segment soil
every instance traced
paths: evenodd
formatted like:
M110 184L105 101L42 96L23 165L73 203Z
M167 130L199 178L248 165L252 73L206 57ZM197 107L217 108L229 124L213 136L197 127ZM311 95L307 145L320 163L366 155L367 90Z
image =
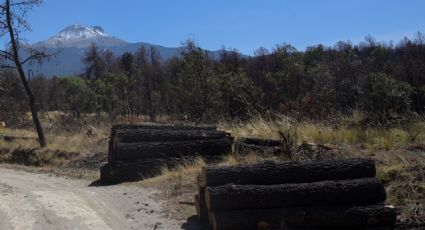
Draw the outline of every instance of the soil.
M144 187L137 183L129 183L107 186L95 186L93 182L89 180L73 179L46 174L39 174L12 169L0 168L0 229L25 229L43 230L48 229L100 229L104 230L109 229L198 229L195 225L189 223L185 220L175 220L169 217L169 213L164 202L156 198L160 191Z

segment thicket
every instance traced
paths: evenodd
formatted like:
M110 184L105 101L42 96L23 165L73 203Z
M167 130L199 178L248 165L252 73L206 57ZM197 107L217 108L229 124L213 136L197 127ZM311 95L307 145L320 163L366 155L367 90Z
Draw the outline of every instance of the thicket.
M153 121L165 116L199 122L211 122L221 120L245 120L255 116L272 117L276 114L283 114L294 117L322 120L337 116L351 116L358 111L364 115L365 120L383 125L395 120L422 116L425 111L425 36L419 32L414 39L405 38L396 44L377 42L370 36L366 37L365 41L355 45L349 42L339 42L331 47L320 45L309 47L304 51L299 51L289 44L278 45L270 51L262 47L257 50L254 56L244 56L236 50L223 48L217 53L205 51L192 41L187 41L182 48L181 56L166 60L162 60L157 50L153 48L142 47L135 53L125 53L120 56L114 56L109 50L102 50L94 45L87 50L83 61L87 70L79 76L45 78L41 76L35 77L29 81L37 101L37 108L42 111L65 111L77 117L87 114L107 115L112 120L121 117L144 116ZM15 123L27 110L23 89L15 72L8 70L0 70L0 119Z

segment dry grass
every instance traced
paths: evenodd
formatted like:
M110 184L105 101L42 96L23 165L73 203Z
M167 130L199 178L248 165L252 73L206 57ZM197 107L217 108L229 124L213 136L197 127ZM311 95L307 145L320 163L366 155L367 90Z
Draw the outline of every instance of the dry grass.
M324 144L343 146L359 146L367 149L371 151L384 150L391 150L414 144L425 144L425 122L417 122L409 125L403 128L366 128L343 126L337 125L331 126L323 123L301 122L296 122L286 117L281 118L271 121L260 118L253 119L245 123L234 124L228 123L220 123L219 128L223 130L231 131L233 136L238 137L253 137L279 140L279 131L285 132L290 129L294 129L296 134L296 139L299 145L304 141L309 143Z
M377 162L378 176L385 184L388 195L388 203L394 204L400 207L402 219L425 219L425 122L419 122L413 123L405 127L381 128L362 128L358 125L353 125L360 116L351 119L343 117L340 122L336 122L331 125L323 123L303 122L298 122L283 116L272 121L260 118L253 119L243 123L229 123L223 122L218 125L219 129L229 131L236 137L254 137L280 140L279 131L286 133L290 130L297 145L304 143L331 145L338 149L336 157L346 158L353 157L373 157ZM70 121L57 119L45 130L48 142L48 148L42 151L38 150L38 144L35 139L35 132L29 129L16 129L0 128L0 136L29 137L25 139L17 139L11 142L6 142L0 137L0 148L12 150L7 153L0 151L0 162L7 162L49 166L51 170L59 169L73 160L99 152L106 152L108 135L110 126L109 122L97 123L90 120ZM190 205L196 190L196 184L195 177L206 163L200 158L193 162L188 162L174 169L164 168L160 176L139 182L144 186L154 187L164 191L160 196L168 201L175 218L187 218L195 213L194 207ZM231 154L217 164L226 165L257 163L267 160L276 161L284 161L281 157L260 155L255 153L251 153L243 155ZM30 150L35 149L31 154L23 154L22 150ZM130 123L141 122L136 118L131 118ZM76 152L79 156L70 156ZM160 118L166 120L169 118Z
M406 222L425 221L425 148L424 141L425 133L424 124L420 122L406 128L395 128L387 129L369 128L365 129L342 127L331 127L323 124L301 123L295 123L287 118L271 122L261 119L257 119L244 124L235 124L223 123L219 125L220 129L230 131L237 137L254 137L275 139L279 138L278 132L296 128L296 138L299 144L305 141L320 144L330 144L342 150L335 157L341 158L360 157L373 157L377 163L377 175L383 182L386 188L388 196L387 203L395 205L400 209L400 219ZM196 190L196 183L195 178L205 164L201 158L193 163L189 163L175 169L165 169L160 176L143 181L143 185L156 187L165 191L165 198L169 203L171 209L178 209L182 214L174 213L175 218L188 218L190 213L194 213L193 208L183 204L192 201ZM286 160L275 156L265 156L254 153L244 155L230 154L217 164L222 165L231 165L257 163L265 161L282 161ZM179 201L185 201L182 205Z

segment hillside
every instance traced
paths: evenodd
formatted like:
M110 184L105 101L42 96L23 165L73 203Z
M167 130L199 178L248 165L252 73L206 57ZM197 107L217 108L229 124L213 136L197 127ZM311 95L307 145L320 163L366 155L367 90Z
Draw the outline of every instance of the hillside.
M73 25L65 28L55 35L46 40L35 43L32 47L45 50L50 54L56 54L50 59L45 61L41 64L28 64L26 67L27 70L32 69L35 75L41 74L47 77L58 76L65 76L76 75L84 72L84 66L81 60L84 56L86 50L92 44L96 44L100 50L110 50L116 57L126 52L134 53L142 46L148 50L152 47L156 48L163 61L175 57L180 56L182 51L182 47L168 47L142 42L131 43L107 34L102 27L98 26L89 27L80 25ZM217 56L219 52L215 51L211 51L213 56Z

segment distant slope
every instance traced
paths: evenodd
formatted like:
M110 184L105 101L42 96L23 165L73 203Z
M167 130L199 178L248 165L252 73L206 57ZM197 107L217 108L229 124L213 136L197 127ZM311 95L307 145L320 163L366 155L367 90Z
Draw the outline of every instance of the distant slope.
M35 74L42 74L47 77L58 76L65 76L76 75L84 72L84 64L81 62L88 47L59 47L57 48L47 48L47 53L58 53L51 60L43 62L40 66L40 64L27 65L25 69L32 69ZM181 55L181 48L170 48L156 45L152 45L147 43L128 43L123 46L112 46L108 47L102 46L98 46L99 50L108 49L118 56L126 52L135 53L142 45L148 50L152 46L158 49L160 56L164 60Z
M181 55L182 48L180 47L173 48L160 46L142 42L136 43L129 43L118 38L109 35L99 26L88 27L79 25L73 25L65 28L55 35L44 41L40 41L32 46L36 47L46 49L48 53L58 53L52 59L41 64L26 65L25 68L30 69L36 74L41 74L47 77L58 76L66 76L79 74L84 72L84 66L81 60L84 56L85 52L90 45L94 43L98 46L99 50L103 50L108 49L113 52L116 56L120 55L126 52L134 53L142 46L149 50L151 46L155 47L159 52L162 59L165 60ZM218 57L218 51L212 51L211 53L214 57Z

